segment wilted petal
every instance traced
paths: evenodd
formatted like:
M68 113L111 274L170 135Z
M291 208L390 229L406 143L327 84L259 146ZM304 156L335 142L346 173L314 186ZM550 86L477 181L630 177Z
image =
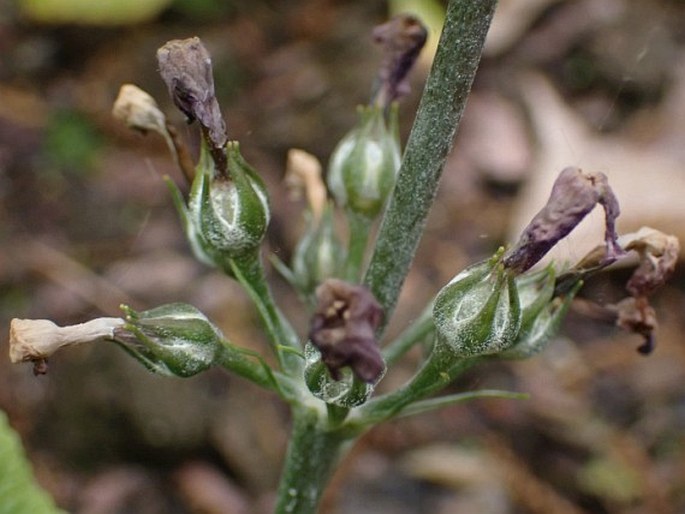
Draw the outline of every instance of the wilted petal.
M680 247L678 239L674 236L665 234L657 230L647 227L643 227L638 232L621 237L621 242L625 241L623 247L627 250L635 250L640 258L640 263L627 283L626 288L632 296L649 296L666 282L673 273L678 260Z
M45 360L51 355L62 347L113 339L115 329L124 325L124 320L119 318L99 318L80 324L62 327L58 326L51 321L42 319L15 319L11 320L10 329L9 346L10 360L14 363L33 361L36 365L35 372L41 374L45 372Z
M379 88L376 99L378 105L386 106L396 99L409 93L410 88L407 77L426 41L428 33L426 28L417 17L407 14L401 14L383 24L376 27L373 32L373 39L382 46L384 53L384 58L379 71Z
M132 84L123 84L113 106L112 114L117 119L123 122L129 127L144 132L149 131L153 131L158 133L165 137L169 137L167 133L166 124L166 118L159 108L153 97L143 90Z
M316 289L317 307L311 323L309 336L312 342L320 351L323 363L327 366L333 378L339 380L341 367L349 366L357 377L368 383L374 382L383 372L385 365L376 342L375 333L382 320L383 314L382 309L369 290L362 286L352 284L336 279L329 279Z
M198 37L183 40L171 40L156 51L161 75L168 88L171 97L177 107L187 116L190 121L197 119L203 128L207 130L210 140L215 148L222 148L227 142L226 126L221 114L215 94L211 59L208 52Z
M327 199L327 192L322 177L322 169L321 164L315 156L301 149L289 149L287 156L287 160L285 177L284 181L293 199L298 199L303 192L306 197L307 203L312 212L315 220L319 220L325 207Z
M612 262L623 252L617 242L617 235L615 229L615 221L620 213L619 204L608 183L607 177L602 172L586 173L578 168L568 167L562 171L553 186L551 194L546 204L535 216L523 232L518 242L505 256L505 266L520 273L524 272L535 264L560 240L570 233L593 209L597 204L601 204L605 211L605 227L606 261Z

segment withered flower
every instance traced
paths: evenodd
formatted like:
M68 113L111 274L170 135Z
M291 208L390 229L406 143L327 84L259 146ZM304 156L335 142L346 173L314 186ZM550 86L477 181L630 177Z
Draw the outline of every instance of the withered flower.
M11 321L10 327L9 346L10 361L14 363L25 362L34 362L34 374L44 374L47 370L47 358L63 347L108 340L113 340L115 330L123 326L125 322L119 318L99 318L76 325L60 327L51 321L43 319L15 319Z
M190 122L197 119L214 149L223 148L227 141L226 125L222 117L215 93L211 59L208 52L199 38L194 37L183 40L172 40L164 44L157 52L157 57L161 76L168 87L169 93L175 105L185 114Z
M400 14L387 22L376 27L373 32L374 41L382 46L384 53L384 58L378 73L378 88L375 99L376 105L387 106L399 97L404 96L410 92L410 87L407 77L427 39L428 32L426 28L417 17L407 14Z
M644 355L648 355L653 351L656 344L654 334L658 324L655 310L649 303L646 297L627 297L615 305L610 308L616 312L616 326L628 331L642 336L644 339L643 343L637 348L638 352Z
M625 250L633 250L638 253L640 260L639 264L625 287L633 297L643 296L649 296L666 282L674 272L680 249L679 241L675 236L665 234L657 230L647 227L643 227L635 233L622 236L621 241Z
M166 126L167 125L166 118L159 108L153 97L143 90L132 84L123 84L113 106L112 113L115 118L123 122L129 127L142 132L153 131L158 133L165 138L169 138Z
M654 333L658 325L655 311L649 303L648 299L659 287L663 286L673 273L678 260L680 246L677 238L648 227L643 227L636 232L623 235L616 241L624 251L636 251L639 259L637 266L626 285L626 289L630 296L615 304L599 305L586 302L585 308L595 316L611 322L622 329L641 335L645 341L637 350L644 355L653 352L655 344ZM557 279L556 291L568 290L568 285L576 283L606 268L607 256L607 248L600 245L591 251L576 265Z
M578 168L569 167L564 169L554 183L550 196L546 204L534 217L525 229L516 245L510 249L504 259L505 266L518 273L523 273L535 264L560 240L570 233L598 203L603 206L605 213L605 243L606 247L605 264L615 261L623 252L617 241L615 221L620 213L618 201L610 187L606 176L600 172L584 172Z
M320 219L327 202L327 194L326 187L322 178L322 169L321 164L315 156L303 150L293 148L288 151L287 158L286 171L284 181L290 195L293 200L297 200L304 193L309 208L315 221Z
M680 248L678 239L674 236L665 234L657 230L647 227L642 227L639 231L622 237L623 245L626 250L633 250L637 252L640 260L637 267L626 284L626 289L631 296L616 304L618 327L644 336L644 342L637 350L644 355L651 353L655 344L653 333L657 327L657 320L655 312L649 303L648 297L664 284L673 273L677 262Z
M340 369L348 365L358 378L368 383L374 383L383 372L385 365L376 342L375 333L383 319L383 312L381 307L366 287L352 284L336 279L328 279L316 289L317 307L311 322L309 336L312 342L320 351L322 360L335 380L340 380Z

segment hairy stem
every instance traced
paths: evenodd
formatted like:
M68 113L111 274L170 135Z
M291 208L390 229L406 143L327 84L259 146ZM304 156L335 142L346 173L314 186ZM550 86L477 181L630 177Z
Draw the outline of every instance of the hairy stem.
M407 145L395 188L382 222L365 281L385 311L387 321L395 307L402 285L414 256L431 206L435 197L444 162L450 150L480 59L483 46L497 0L451 0L448 6L445 23L433 64Z
M326 417L314 408L300 407L293 410L293 426L282 477L278 490L275 514L316 514L321 496L343 451L346 440L335 432L328 430Z

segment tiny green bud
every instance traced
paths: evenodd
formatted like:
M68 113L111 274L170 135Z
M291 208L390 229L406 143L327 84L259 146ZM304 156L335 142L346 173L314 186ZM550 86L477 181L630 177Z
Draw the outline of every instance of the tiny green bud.
M359 120L356 126L339 142L332 155L327 179L328 185L337 203L354 212L373 219L379 214L395 184L401 161L401 153L397 128L397 110L396 105L391 109L389 123L385 120L383 108L379 106L359 107Z
M345 262L345 250L335 232L332 206L327 202L319 220L314 219L313 213L309 216L307 232L303 236L295 248L292 260L292 268L296 286L302 294L307 296L313 293L316 287L327 279L340 276Z
M270 212L267 193L263 181L244 159L240 153L238 142L229 142L226 147L227 169L227 176L215 172L213 160L204 152L190 193L187 207L182 212L186 227L186 232L196 256L206 264L227 268L227 260L239 258L257 251L266 231L270 217Z
M433 313L437 334L436 344L460 358L465 358L498 353L507 349L515 343L521 324L521 311L518 294L513 276L502 266L500 253L492 258L470 267L459 274L439 292L436 298Z
M220 349L223 338L219 330L197 309L189 304L173 303L142 312L136 312L126 306L122 307L126 315L126 325L115 329L113 339L149 369L154 372L169 376L189 377L206 370L213 364Z

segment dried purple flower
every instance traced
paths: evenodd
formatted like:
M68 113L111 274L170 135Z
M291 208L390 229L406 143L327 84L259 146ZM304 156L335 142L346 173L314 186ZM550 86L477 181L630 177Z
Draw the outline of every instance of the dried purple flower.
M378 379L383 372L385 366L375 339L375 332L382 321L383 315L382 309L368 289L360 285L355 285L336 279L328 279L316 289L317 307L311 322L309 337L321 354L322 360L335 380L341 379L340 369L348 365L358 378L368 383L372 383Z
M535 216L523 232L519 240L513 248L508 251L504 259L505 266L518 273L523 273L539 261L557 242L570 233L597 204L602 205L605 211L605 243L606 247L605 264L615 261L623 252L617 242L615 221L620 213L618 201L610 187L606 176L602 172L586 173L576 167L569 167L564 169L554 183L550 197L545 205Z
M378 81L378 87L375 98L376 105L387 106L396 99L410 93L410 85L406 79L427 39L427 29L417 17L407 14L401 14L378 26L373 31L374 41L382 46L384 53L384 58L379 70Z
M224 147L227 141L226 125L222 117L215 93L211 59L208 52L199 38L195 37L183 40L170 40L157 50L157 57L161 75L168 88L171 97L174 103L187 117L190 122L198 120L211 144L216 149Z

